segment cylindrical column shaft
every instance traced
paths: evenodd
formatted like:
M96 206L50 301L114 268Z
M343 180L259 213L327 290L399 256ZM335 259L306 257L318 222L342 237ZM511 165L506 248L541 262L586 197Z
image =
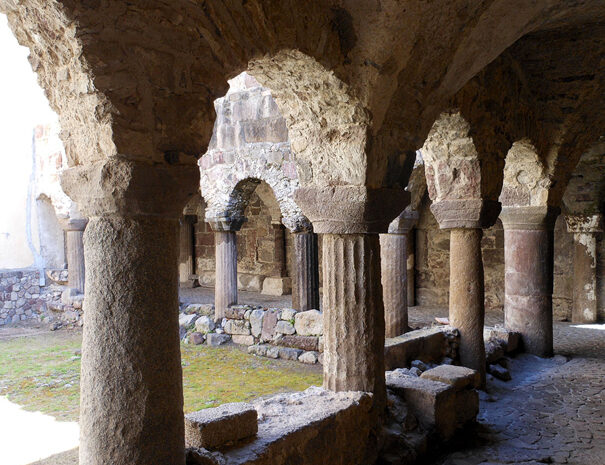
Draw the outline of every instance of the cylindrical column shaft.
M380 247L378 234L323 234L323 269L324 353L324 387L334 391L366 391L374 393L376 411L380 411L385 404L384 343L384 314L380 276Z
M82 347L80 425L80 465L129 464L185 464L182 379L178 324L178 221L151 216L119 217L91 217L84 236L87 284L84 305L85 320Z
M484 319L485 315L484 306L484 279L481 246L482 229L468 228L470 229L452 229L450 239L450 289L449 312L450 324L460 330L460 360L462 365L474 369L480 373L483 386L485 382L485 350L483 336Z
M415 306L415 242L416 244L415 235L416 228L408 233L407 238L407 272L406 276L407 282L407 301L408 307Z
M574 232L574 261L572 322L577 323L593 323L597 321L597 279L596 270L597 244L595 232Z
M85 293L85 261L83 240L84 230L74 229L68 229L66 232L66 242L68 269L68 283L69 287L75 289L81 293Z
M521 334L524 347L527 352L544 357L552 356L553 350L552 300L553 280L553 229L535 229L531 230L511 229L505 229L504 235L505 241L505 300L504 307L506 327Z
M179 260L179 282L182 284L190 284L191 275L194 274L194 260L195 256L194 247L194 224L197 218L192 215L186 215L181 219L180 224L179 245L180 243Z
M230 306L236 304L238 299L237 278L237 253L236 232L227 230L217 230L215 234L216 271L215 286L215 320L220 321L225 315L226 309Z
M319 289L318 252L317 235L312 232L301 232L293 234L294 250L295 255L293 293L292 292L293 307L299 311L304 311L312 309L319 309Z
M380 234L380 241L381 267L381 280L383 291L383 295L385 322L385 336L388 338L396 337L406 332L408 328L407 293L407 234Z

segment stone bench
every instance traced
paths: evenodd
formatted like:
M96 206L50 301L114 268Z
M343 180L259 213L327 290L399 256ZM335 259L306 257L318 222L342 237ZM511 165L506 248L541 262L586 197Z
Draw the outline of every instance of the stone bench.
M391 370L408 367L414 359L429 363L437 363L441 362L444 356L448 356L449 344L446 334L450 327L435 327L412 331L393 338L387 338L385 341L385 370Z
M479 399L476 389L480 382L479 374L475 371L467 368L448 365L442 365L426 371L420 377L412 376L401 370L390 371L386 373L386 387L404 399L408 407L423 427L435 431L440 438L447 440L451 438L457 430L461 428L467 423L475 419L479 409Z

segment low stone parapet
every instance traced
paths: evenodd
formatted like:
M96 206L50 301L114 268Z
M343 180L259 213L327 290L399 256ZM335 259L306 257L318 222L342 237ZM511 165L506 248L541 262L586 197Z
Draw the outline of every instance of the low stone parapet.
M459 335L458 330L449 326L437 326L428 328L408 332L394 338L387 338L385 341L385 369L390 370L409 367L414 360L420 360L427 363L440 363L443 359L448 358L453 362L457 360L457 354Z

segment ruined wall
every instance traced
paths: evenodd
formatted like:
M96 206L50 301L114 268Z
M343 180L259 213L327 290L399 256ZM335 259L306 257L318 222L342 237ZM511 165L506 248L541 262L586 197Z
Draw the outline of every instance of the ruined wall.
M440 307L447 307L449 296L449 231L440 229L430 209L428 199L425 199L420 208L420 216L415 233L415 282L416 304L420 305ZM504 236L501 224L499 220L493 227L485 230L482 242L485 282L485 300L486 310L503 310L504 286Z

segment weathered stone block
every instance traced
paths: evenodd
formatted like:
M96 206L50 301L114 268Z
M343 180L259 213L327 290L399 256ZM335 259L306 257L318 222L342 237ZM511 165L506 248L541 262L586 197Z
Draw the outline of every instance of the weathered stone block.
M189 335L189 343L195 345L199 345L204 343L205 337L199 332L194 332Z
M396 370L385 373L387 387L405 399L409 408L425 428L434 428L443 439L448 439L455 433L457 418L456 420L455 394L457 390L451 385L405 374L398 374Z
M289 360L293 360L295 361L299 359L299 357L303 352L302 350L298 349L284 347L280 347L278 350L280 360L281 359Z
M323 314L317 310L307 310L309 311L299 312L295 315L295 328L298 335L305 336L318 336L323 334Z
M195 323L195 327L196 331L200 333L205 334L212 332L216 327L214 320L210 316L203 315L197 319Z
M281 320L290 321L294 320L297 311L293 309L284 308L283 310L282 308L282 313L280 318Z
M232 341L236 344L244 345L249 346L253 345L255 341L253 336L251 335L232 335Z
M227 343L231 340L231 336L227 334L211 333L207 334L207 344L210 346L217 346L222 345Z
M251 325L251 334L255 337L260 337L261 335L265 311L258 309L251 311L249 320Z
M309 351L302 353L298 358L299 361L306 364L313 364L317 363L318 359L318 353L313 351Z
M281 320L279 320L275 328L275 332L279 334L287 335L291 335L295 333L296 332L294 327L290 322Z
M318 338L313 336L286 335L279 338L275 340L276 344L287 347L298 348L307 351L318 351Z
M243 320L246 312L249 308L246 306L232 306L228 308L227 308L225 312L225 317L229 319Z
M185 415L185 441L186 447L200 447L211 449L233 442L253 436L258 432L257 412L251 404L243 403L229 403L215 408L207 409Z
M291 279L287 277L266 277L263 282L262 294L278 296L291 294L292 288Z
M421 378L440 382L454 386L458 390L469 387L474 388L478 388L481 382L480 375L477 371L465 367L449 365L441 365L428 370L421 374Z
M436 363L440 362L447 348L447 341L442 329L441 327L411 331L395 338L387 338L385 341L385 369L390 370L408 367L412 361L417 359L426 362Z
M197 315L193 314L189 314L181 313L179 316L179 325L183 327L187 328L193 325L196 321L198 317Z
M270 309L265 312L262 320L262 324L261 339L264 341L270 341L274 338L275 332L275 327L278 321L281 314L281 310Z
M249 323L244 320L234 320L228 319L224 325L224 329L225 333L233 335L249 335L251 334L250 330Z

